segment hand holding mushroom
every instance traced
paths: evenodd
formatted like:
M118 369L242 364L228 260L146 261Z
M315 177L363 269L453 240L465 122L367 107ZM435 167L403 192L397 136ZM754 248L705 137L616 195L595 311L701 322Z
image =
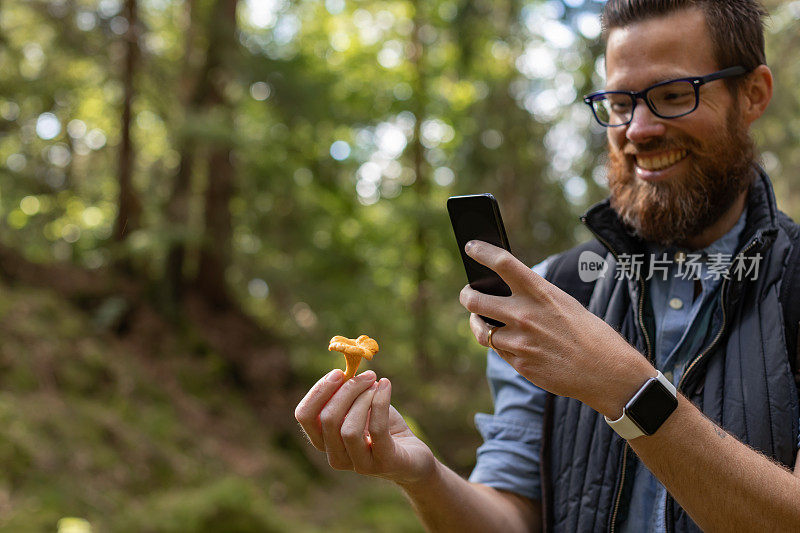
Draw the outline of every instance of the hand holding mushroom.
M369 370L352 379L362 358L370 360L379 349L378 343L364 334L356 339L334 336L329 343L329 350L343 352L347 363L345 373L335 369L319 380L296 407L295 416L314 447L327 454L329 464L336 470L349 470L390 480L404 486L426 483L437 470L435 458L429 447L416 437L391 403L391 382L386 378L377 379L375 373Z

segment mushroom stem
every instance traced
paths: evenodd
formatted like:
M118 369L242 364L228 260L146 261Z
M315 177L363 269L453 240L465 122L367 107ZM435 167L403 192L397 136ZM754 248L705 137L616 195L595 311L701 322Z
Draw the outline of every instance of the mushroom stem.
M362 357L358 355L353 355L345 353L346 366L345 373L345 381L355 376L361 361Z

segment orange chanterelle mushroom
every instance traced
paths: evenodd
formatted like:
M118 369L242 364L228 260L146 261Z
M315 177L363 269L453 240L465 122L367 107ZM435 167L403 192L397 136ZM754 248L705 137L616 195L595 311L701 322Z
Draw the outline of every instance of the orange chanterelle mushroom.
M328 350L340 352L344 354L346 362L345 379L350 379L355 375L362 358L371 360L374 354L379 351L378 343L373 339L365 335L361 335L356 339L351 339L337 335L330 340Z

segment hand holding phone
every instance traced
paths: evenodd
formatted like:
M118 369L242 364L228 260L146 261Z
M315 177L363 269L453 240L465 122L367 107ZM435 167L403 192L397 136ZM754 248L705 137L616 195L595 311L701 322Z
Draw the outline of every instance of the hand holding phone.
M456 239L470 286L479 292L499 296L511 296L511 289L498 274L468 256L465 251L465 244L472 240L480 240L511 251L497 201L492 194L486 193L475 195L455 196L448 199L447 206ZM493 326L504 326L504 323L487 317L481 316L484 321Z

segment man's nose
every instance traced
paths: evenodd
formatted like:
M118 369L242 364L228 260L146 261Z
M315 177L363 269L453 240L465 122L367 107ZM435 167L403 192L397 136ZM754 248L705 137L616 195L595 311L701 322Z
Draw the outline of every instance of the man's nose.
M642 101L634 108L631 122L627 125L626 135L627 139L634 143L641 143L649 139L663 135L666 129L664 120L654 115L647 105Z

